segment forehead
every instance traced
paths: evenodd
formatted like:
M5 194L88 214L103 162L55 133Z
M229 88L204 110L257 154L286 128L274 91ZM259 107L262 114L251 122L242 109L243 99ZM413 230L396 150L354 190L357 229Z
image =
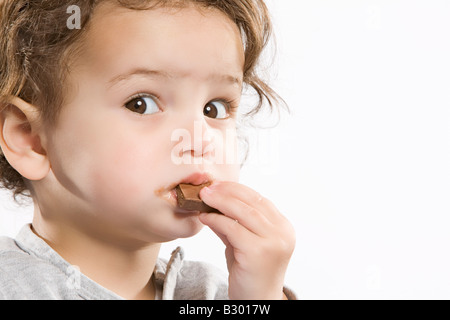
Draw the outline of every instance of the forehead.
M208 77L211 73L224 74L230 74L236 77L242 77L244 61L244 51L239 29L226 15L216 9L188 6L184 8L173 9L167 8L157 8L146 10L134 10L113 5L108 2L97 7L92 19L78 61L90 71L99 76L111 76L124 73L134 69L145 68L163 70L171 74L177 74L196 77Z

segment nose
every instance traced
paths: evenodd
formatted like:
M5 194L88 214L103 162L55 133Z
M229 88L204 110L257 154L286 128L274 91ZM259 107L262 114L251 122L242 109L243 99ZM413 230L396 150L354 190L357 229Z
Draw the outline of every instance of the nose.
M183 126L183 128L176 129L176 134L172 134L172 141L177 141L178 143L173 147L172 154L174 162L179 164L183 163L188 164L201 164L203 160L211 158L214 151L214 139L211 130L205 120L198 120L186 121Z
M210 129L204 120L194 120L190 131L191 133L191 144L189 150L191 157L195 159L207 157L211 153L213 145L212 136Z

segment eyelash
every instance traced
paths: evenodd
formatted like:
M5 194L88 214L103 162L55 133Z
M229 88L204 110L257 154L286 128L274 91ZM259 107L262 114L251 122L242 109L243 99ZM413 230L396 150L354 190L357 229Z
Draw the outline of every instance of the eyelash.
M236 103L237 103L237 99L235 99L231 100L222 98L218 98L210 101L207 103L216 102L220 102L224 103L227 108L227 109L230 114L230 116L232 116L237 112L238 106Z
M229 100L231 99L221 98L217 98L219 99L214 99L208 102L208 103L215 102L221 102L225 104L230 114L230 117L235 115L239 106L236 104L237 100L238 99ZM132 96L125 102L123 106L127 105L130 102L135 99L148 97L153 98L154 98L158 105L159 107L159 103L161 99L159 95L155 94L143 93L139 93ZM144 115L138 115L141 116L146 116Z
M153 98L156 100L154 101L158 103L158 106L160 101L160 96L156 94L142 93L138 93L127 99L127 100L124 104L124 106L130 102L135 99L149 97L149 98Z

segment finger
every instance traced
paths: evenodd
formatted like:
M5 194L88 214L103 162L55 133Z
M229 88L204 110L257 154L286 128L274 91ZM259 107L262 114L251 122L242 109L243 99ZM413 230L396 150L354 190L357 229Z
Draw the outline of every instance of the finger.
M218 191L209 190L205 188L202 189L201 197L204 202L210 206L216 208L226 216L234 220L236 220L243 226L252 232L262 237L272 225L265 215L253 207L245 203L240 200L227 195Z
M219 193L227 197L232 198L238 199L244 203L256 209L262 213L270 220L277 219L280 214L278 210L274 204L268 199L264 197L259 193L251 188L239 183L227 181L216 181L206 189L205 191L211 190L215 193Z
M234 249L233 247L228 240L226 236L218 232L211 229L221 240L224 244L226 246L225 253L227 265L228 270L230 270L235 260L234 257Z
M226 247L231 247L231 245L226 236L215 230L211 229L221 240Z
M251 250L252 246L258 241L259 237L254 234L247 229L235 220L232 219L220 214L210 213L208 214L204 213L199 216L200 221L205 225L211 228L211 230L217 234L222 240L227 247L232 247L237 250L244 251ZM227 238L224 242L223 238Z

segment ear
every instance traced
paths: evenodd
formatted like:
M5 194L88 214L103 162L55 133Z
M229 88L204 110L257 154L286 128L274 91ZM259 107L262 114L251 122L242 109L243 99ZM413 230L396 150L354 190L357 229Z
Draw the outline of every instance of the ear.
M50 169L50 164L46 152L41 144L41 139L39 129L40 124L39 113L36 107L17 97L13 97L6 102L5 106L0 106L0 146L5 157L13 168L25 178L29 180L41 180L47 175Z

